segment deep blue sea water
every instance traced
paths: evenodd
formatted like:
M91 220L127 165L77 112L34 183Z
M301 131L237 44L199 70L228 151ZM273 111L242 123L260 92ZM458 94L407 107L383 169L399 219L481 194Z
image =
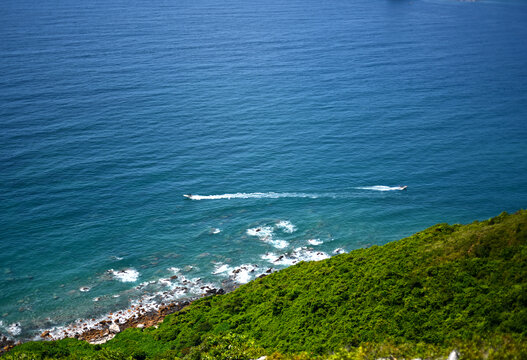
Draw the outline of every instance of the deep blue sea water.
M205 285L220 287L227 281L242 283L271 268L278 269L300 260L312 260L401 238L439 222L466 223L527 207L527 2L520 0L463 2L450 0L254 1L23 1L6 0L0 6L0 332L18 338L31 338L44 329L69 324L77 319L98 318L141 301L145 304L199 295ZM204 196L185 201L185 193ZM395 188L407 184L406 192Z

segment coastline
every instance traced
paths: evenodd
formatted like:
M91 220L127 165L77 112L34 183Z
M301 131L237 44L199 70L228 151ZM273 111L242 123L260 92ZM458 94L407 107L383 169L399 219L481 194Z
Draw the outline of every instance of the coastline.
M44 341L23 344L12 349L14 358L20 355L35 357L53 350L60 357L74 356L87 357L102 350L109 355L135 354L144 358L158 358L180 356L190 358L197 353L206 353L213 357L231 349L234 356L245 354L246 358L256 358L270 351L286 354L340 354L348 358L349 351L364 358L364 350L378 358L395 357L416 358L441 358L449 357L473 359L485 357L489 350L518 355L527 353L523 335L524 321L519 315L524 310L518 301L513 307L502 306L519 297L525 278L521 276L525 271L525 210L511 215L504 213L482 222L476 221L468 225L440 223L406 238L381 246L358 250L320 262L305 262L250 282L229 294L201 299L192 305L190 301L162 304L154 311L136 307L110 315L113 320L97 323L98 329L85 329L83 324L74 338L101 345L94 346L70 339L54 342ZM128 331L116 337L117 333L129 328L143 328L152 326L156 329ZM224 294L224 289L213 289L207 295ZM416 315L430 319L428 323L416 322ZM165 316L177 311L181 312L160 324ZM504 282L498 282L494 274L503 274ZM51 334L41 333L42 338L51 340ZM306 325L313 330L300 333L298 329L306 329ZM491 322L495 318L503 318L500 323ZM110 344L103 343L115 337Z
M101 320L95 327L82 332L74 337L80 340L85 340L92 344L101 344L113 338L118 333L128 328L145 328L157 325L159 323L168 315L174 313L183 309L192 303L194 300L170 303L165 305L161 305L157 311L143 311L143 309L139 308L136 313L125 321L121 323L118 319L112 320ZM52 337L47 330L39 336L42 338ZM124 311L120 311L116 314L120 314ZM52 338L49 340L56 340ZM125 310L129 311L130 309Z
M176 268L171 269L176 275L154 281L168 285L173 281L177 281L179 285L175 286L169 290L146 294L140 298L132 301L129 307L110 312L96 318L80 318L66 325L39 329L32 338L16 339L0 333L0 355L20 344L33 341L55 341L70 338L86 341L93 345L102 344L112 339L119 333L129 328L145 328L156 326L163 321L166 316L184 309L196 300L206 297L230 293L250 280L249 274L254 274L252 280L264 277L270 274L283 269L272 267L261 268L257 265L243 264L232 268L225 264L218 264L215 274L225 273L229 276L222 281L220 287L204 282L199 278L189 279L180 274L180 269ZM303 261L316 261L326 259L332 256L321 251L315 250L312 246L321 245L321 241L314 239L308 240L309 246L299 247L289 252L278 254L268 252L263 256L274 265L289 267ZM247 230L250 235L254 235L264 241L272 241L272 230L266 226ZM336 248L332 253L338 255L347 252L342 248ZM150 283L146 282L136 286L136 290L143 288ZM286 232L292 232L296 229L292 228ZM118 275L127 271L117 271Z
M3 334L0 334L0 355L8 351L17 345L25 342L38 340L43 341L54 341L69 338L73 338L89 342L91 344L102 344L114 338L115 335L129 328L146 328L155 326L163 321L166 316L182 310L198 299L211 296L225 294L236 289L239 285L233 283L228 289L228 291L222 288L210 288L200 296L192 297L183 300L157 304L153 304L149 306L138 306L132 305L127 309L111 312L97 320L91 318L91 324L88 324L89 320L80 319L64 327L47 329L35 338L23 341L10 338Z
M73 338L86 341L92 344L102 344L112 339L118 333L132 327L142 328L154 326L163 321L164 317L168 315L183 309L197 299L171 303L160 306L157 311L152 310L146 311L141 308L134 309L132 313L132 308L121 310L115 313L115 319L111 320L114 313L109 313L106 320L101 320L89 328L85 322L78 330L78 325L70 324L68 330L77 332L72 336L58 336L52 335L52 329L43 331L39 336L41 341L53 341L68 338ZM8 338L5 336L0 337L0 355L8 351L15 346L26 341L16 341ZM117 316L131 312L133 315L126 320L120 321Z
M17 345L32 341L55 341L70 338L86 341L93 345L102 344L114 338L119 333L129 328L146 328L155 326L162 322L166 316L182 310L198 299L216 295L222 295L233 291L244 283L236 282L238 274L243 270L256 271L243 265L232 270L230 276L221 283L221 287L216 287L211 284L202 282L200 278L187 280L184 276L179 276L188 287L186 288L177 287L171 290L156 294L150 295L132 302L129 307L108 313L97 318L90 318L78 319L68 324L39 330L33 338L16 339L6 334L0 333L0 356ZM270 267L265 272L257 274L256 278L260 278L278 270ZM197 294L188 288L200 288L201 292ZM172 300L174 296L181 295L185 293L185 297ZM156 296L160 296L160 301L153 300ZM178 278L178 276L171 277Z
M102 313L89 313L68 322L33 328L20 337L11 332L0 333L0 340L4 334L5 340L0 348L30 341L59 340L66 338L75 338L99 343L109 340L117 333L129 327L148 327L157 324L167 315L181 309L194 300L211 295L227 293L250 281L303 261L323 260L332 256L315 248L324 242L317 239L309 239L304 246L297 247L289 251L267 252L260 257L270 265L266 266L250 263L234 266L219 261L211 274L223 277L222 282L214 282L198 277L191 278L186 270L174 267L167 268L173 275L137 284L134 289L143 293L137 297L131 298L129 304L108 310ZM274 248L281 250L283 240L274 240L273 229L270 225L247 229L247 235L254 236L263 242L271 242ZM137 272L133 267L122 270L109 269L104 275L115 280L126 281L137 279ZM286 233L291 233L296 230L293 224L282 220L273 227L284 228ZM339 247L332 251L333 255L344 253L344 249ZM89 292L91 287L81 287L78 291ZM11 324L20 332L19 322ZM92 300L98 302L100 298L96 297Z
M101 320L92 328L86 330L72 337L87 341L91 344L101 344L112 339L118 333L128 328L147 328L158 324L163 321L166 316L184 309L196 300L205 297L216 295L222 295L228 293L222 288L214 288L208 290L199 297L191 298L186 300L171 302L166 304L161 303L157 310L153 309L147 309L140 307L132 306L128 309L108 314L108 320ZM39 336L43 338L51 337L50 332L46 331ZM122 316L126 314L133 314L122 322ZM233 287L230 291L234 290L237 287ZM53 337L49 340L56 340Z

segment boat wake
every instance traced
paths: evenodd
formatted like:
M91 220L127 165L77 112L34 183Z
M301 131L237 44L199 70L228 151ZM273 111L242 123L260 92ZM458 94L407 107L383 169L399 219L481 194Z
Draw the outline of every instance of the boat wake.
M291 192L278 193L276 192L255 192L253 193L232 193L212 195L184 194L184 197L191 200L210 200L233 199L260 199L267 198L271 199L286 198L307 198L311 199L326 198L344 198L353 197L355 194L345 193L338 194L334 193L313 193ZM360 190L389 191L397 191L406 190L408 186L395 186L395 187L380 185L375 186L355 187L355 189Z
M397 191L406 190L407 186L397 186L393 187L381 185L377 185L375 186L357 187L354 189L365 190L384 191Z
M213 195L197 195L189 194L183 196L192 200L208 200L231 199L252 199L269 198L273 199L280 198L309 198L314 199L322 197L334 197L334 195L326 194L319 194L297 193L283 193L269 192L265 193L259 192L253 193L236 193Z

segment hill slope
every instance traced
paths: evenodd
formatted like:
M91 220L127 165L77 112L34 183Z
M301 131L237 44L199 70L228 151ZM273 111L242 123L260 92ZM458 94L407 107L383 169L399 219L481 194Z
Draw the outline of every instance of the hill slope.
M207 350L240 338L247 351L247 357L270 352L324 354L346 347L357 347L362 344L405 344L443 348L458 342L471 343L477 338L507 337L524 349L527 335L527 211L521 211L513 215L503 214L490 220L464 225L439 224L412 236L386 245L357 250L319 262L302 263L253 281L226 295L200 299L184 310L170 316L156 329L129 329L102 346L93 346L71 339L50 343L29 343L16 347L8 356L26 353L37 357L86 356L102 357L123 354L138 358L188 356L195 358L205 357Z

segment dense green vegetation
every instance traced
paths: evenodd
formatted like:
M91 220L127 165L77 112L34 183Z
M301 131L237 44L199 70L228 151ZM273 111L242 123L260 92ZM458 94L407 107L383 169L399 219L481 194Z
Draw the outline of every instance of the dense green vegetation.
M20 345L7 354L5 358L88 358L113 359L130 358L249 359L268 354L270 359L304 359L317 357L331 359L374 358L391 354L395 356L443 356L456 347L465 358L527 358L527 211L521 211L513 215L503 214L489 220L465 225L439 224L405 239L384 245L361 249L318 262L304 262L249 283L226 295L203 298L178 313L168 316L158 329L128 329L104 345L92 345L72 339L53 342L33 342Z

